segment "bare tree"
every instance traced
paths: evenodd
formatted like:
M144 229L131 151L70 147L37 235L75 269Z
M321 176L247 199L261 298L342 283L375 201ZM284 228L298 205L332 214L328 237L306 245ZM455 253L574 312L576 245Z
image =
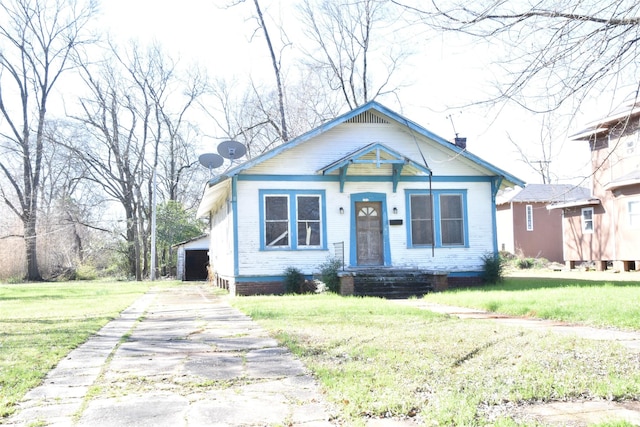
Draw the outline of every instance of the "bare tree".
M616 91L623 91L622 96L637 94L640 85L637 78L638 64L638 42L640 38L640 3L633 0L595 2L586 0L543 0L535 2L518 2L499 0L472 2L433 0L427 4L405 0L392 1L415 13L421 21L433 28L459 32L475 37L490 38L503 44L505 57L500 64L504 71L500 74L499 91L493 101L502 100L513 101L534 112L547 112L557 110L565 104L575 112L585 100L599 97L603 92L610 92L607 101L620 96Z
M71 0L6 0L0 4L0 116L4 121L0 125L0 149L2 153L0 168L10 183L10 188L0 190L0 197L20 219L23 225L26 253L28 280L42 280L37 255L37 229L38 195L42 181L42 163L45 149L44 129L50 97L61 75L72 66L71 56L77 47L92 40L82 31L96 10L95 2L81 3Z
M276 56L269 32L258 0L254 0L254 4L256 11L258 23L264 34L270 55L276 81L278 105L280 116L280 137L283 142L287 142L289 139L289 135L287 125L285 102L284 89L282 80L281 59Z
M78 138L66 145L84 162L87 171L86 179L99 186L122 207L126 221L124 238L127 243L128 272L139 281L150 272L151 222L154 206L152 202L154 191L158 190L158 202L169 200L179 201L185 197L181 192L180 181L191 170L195 160L189 132L192 128L186 115L203 91L206 84L199 75L193 74L186 81L180 78L174 62L163 54L157 45L144 50L133 42L124 49L110 45L106 60L99 64L83 66L83 76L91 93L80 100L83 113L75 117L86 133L85 138ZM153 177L155 171L160 185L156 186Z
M103 189L109 197L117 201L123 207L126 223L125 240L129 273L138 280L142 279L140 222L142 214L141 188L144 181L145 156L148 146L143 127L145 112L141 116L132 86L124 83L119 69L113 65L115 61L102 63L102 69L94 70L84 67L84 78L91 93L81 100L83 115L75 117L84 127L85 138L72 140L67 147L86 165L87 173L85 178Z
M410 53L407 48L409 44L398 41L402 33L398 27L398 16L394 8L385 0L340 1L326 0L305 0L300 8L303 24L308 30L307 35L312 39L312 47L307 50L306 55L309 67L322 75L332 91L339 91L347 105L351 109L385 94L393 93L397 89L392 79L402 62Z

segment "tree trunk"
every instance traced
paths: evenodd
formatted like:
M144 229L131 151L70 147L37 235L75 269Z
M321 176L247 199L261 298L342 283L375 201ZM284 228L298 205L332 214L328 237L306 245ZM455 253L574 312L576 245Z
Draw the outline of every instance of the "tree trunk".
M42 277L39 270L37 256L37 243L36 220L36 212L30 212L24 224L24 232L26 253L27 269L26 281L42 281Z

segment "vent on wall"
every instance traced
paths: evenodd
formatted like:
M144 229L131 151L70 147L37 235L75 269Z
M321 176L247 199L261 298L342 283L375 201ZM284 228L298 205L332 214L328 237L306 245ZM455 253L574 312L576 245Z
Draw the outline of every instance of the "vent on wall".
M384 124L388 124L389 122L381 117L378 116L370 112L365 112L358 115L348 120L347 119L347 123L357 123Z

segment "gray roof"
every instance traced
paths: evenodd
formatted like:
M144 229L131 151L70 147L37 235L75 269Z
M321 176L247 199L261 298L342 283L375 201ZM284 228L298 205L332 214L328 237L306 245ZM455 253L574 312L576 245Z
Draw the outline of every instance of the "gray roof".
M514 202L532 202L551 203L566 202L590 198L590 189L568 184L528 184L523 189L519 190L501 191L497 196L496 203L497 205Z

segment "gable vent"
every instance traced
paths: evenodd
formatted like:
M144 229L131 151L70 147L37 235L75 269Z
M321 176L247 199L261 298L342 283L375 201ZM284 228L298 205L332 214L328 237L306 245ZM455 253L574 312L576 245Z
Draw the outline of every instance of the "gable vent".
M383 118L372 113L367 111L352 118L346 121L348 123L357 123L364 124L362 123L375 124L388 124L389 122Z

